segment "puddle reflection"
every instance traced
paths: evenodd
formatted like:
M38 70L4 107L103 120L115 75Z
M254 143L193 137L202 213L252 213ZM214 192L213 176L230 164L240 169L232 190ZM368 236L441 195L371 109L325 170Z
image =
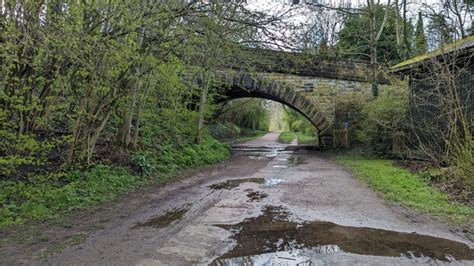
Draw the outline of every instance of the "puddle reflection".
M181 220L183 216L187 213L192 205L191 204L187 204L178 208L172 209L174 210L169 211L163 215L157 216L152 218L145 222L141 223L137 223L132 229L143 227L163 228L168 226L169 225L173 222L179 220Z
M243 222L236 225L216 225L222 228L233 231L239 231L233 237L238 244L231 250L213 262L214 265L233 265L224 263L228 259L246 257L270 253L306 249L323 253L336 253L341 251L354 254L397 257L404 256L409 258L416 257L427 257L443 261L460 260L474 260L474 250L463 243L446 239L412 233L404 233L380 229L343 226L328 222L319 221L300 223L288 221L288 211L280 207L267 206L262 215L258 217L247 219ZM268 259L268 256L260 256L264 259Z

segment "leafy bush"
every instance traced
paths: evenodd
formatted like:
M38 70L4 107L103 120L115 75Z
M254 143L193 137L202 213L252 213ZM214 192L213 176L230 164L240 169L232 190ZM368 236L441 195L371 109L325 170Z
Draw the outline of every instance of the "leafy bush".
M230 123L223 123L217 122L209 127L210 133L212 136L218 139L227 139L234 138L238 137L241 133L241 131L239 127Z
M143 180L133 175L126 169L103 165L99 165L86 171L76 171L66 174L66 178L68 183L47 181L43 182L0 181L0 204L2 207L0 210L0 226L15 224L19 224L26 220L40 220L50 218L56 216L62 211L84 207L94 202L110 200L114 198L121 193L139 185Z
M297 134L298 144L317 144L318 142L318 137L314 134L309 135L302 132L298 132Z
M247 128L254 130L262 130L267 131L269 128L269 113L265 105L265 100L259 99L237 99L227 102L226 104L221 112L221 115L219 116L219 120L237 125L237 126Z
M132 164L135 171L136 171L141 174L140 175L144 176L147 175L151 175L155 170L155 166L154 168L155 163L154 161L149 154L145 153L138 153L133 156L132 160Z
M470 193L474 192L474 139L470 138L472 139L468 139L464 145L459 145L456 150L455 154L452 155L450 159L450 163L452 166L453 172L453 176L461 179L464 184L470 192Z
M296 133L292 132L282 132L279 136L279 142L284 143L291 143L296 137Z
M62 212L76 208L81 208L96 202L111 200L120 194L147 182L144 178L134 175L127 169L114 166L98 165L86 171L75 170L67 173L53 174L31 178L28 182L18 181L0 181L0 227L15 224L20 224L27 220L41 220L54 217ZM146 152L137 153L132 160L133 168L142 175L150 175L158 170L161 178L169 178L171 174L180 169L214 163L226 159L230 154L229 147L210 137L206 137L202 144L188 144L184 145L168 144L162 146L160 151L156 153Z
M292 132L302 132L306 134L307 135L313 135L316 130L313 124L305 117L295 110L289 107L284 106L283 108L284 112L284 120L287 125Z
M381 155L388 154L392 151L394 138L403 138L407 129L408 123L407 119L408 105L408 96L406 87L396 83L395 85L384 87L379 97L370 102L363 107L361 116L365 118L361 121L359 129L356 131L357 140L373 147L375 152Z

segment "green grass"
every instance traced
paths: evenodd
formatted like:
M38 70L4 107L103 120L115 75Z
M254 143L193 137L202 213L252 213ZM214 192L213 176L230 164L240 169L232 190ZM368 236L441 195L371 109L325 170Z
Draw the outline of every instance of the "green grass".
M97 202L110 200L122 192L127 191L140 185L145 180L132 174L127 169L103 165L97 165L97 166L84 172L78 171L73 171L69 173L60 182L52 180L27 182L9 181L1 181L0 196L0 201L2 204L0 211L0 226L15 224L20 224L27 220L39 220L56 217L60 211L68 210L85 207L93 202Z
M240 143L253 140L257 138L261 137L268 133L268 131L265 131L257 130L253 132L254 134L250 136L242 136L231 140L225 142L230 145Z
M401 168L395 166L392 161L388 160L374 159L368 159L357 156L342 155L337 157L338 161L351 169L357 177L367 182L373 189L382 193L386 199L400 203L405 206L415 209L422 212L442 217L448 220L463 223L470 223L474 222L474 208L457 203L450 202L447 194L443 193L432 187L418 175Z
M35 177L28 181L0 181L0 227L18 224L31 220L42 220L60 217L63 213L74 209L86 207L94 203L113 200L121 194L149 183L153 180L165 181L173 177L177 170L215 163L229 157L230 153L228 146L210 138L206 138L201 145L189 144L180 146L172 145L163 145L160 151L148 157L144 156L141 162L141 166L145 166L153 170L149 176L140 175L130 169L114 166L100 164L85 171L74 170L57 175L50 175L46 177Z
M279 135L279 139L278 139L280 143L291 143L296 137L296 133L294 132L283 132Z
M302 132L282 132L279 137L279 142L282 143L291 143L295 138L298 140L298 144L316 144L317 142L317 137L311 135L307 135Z
M317 142L318 141L316 136L312 135L307 135L302 132L298 132L297 134L298 144L316 144Z

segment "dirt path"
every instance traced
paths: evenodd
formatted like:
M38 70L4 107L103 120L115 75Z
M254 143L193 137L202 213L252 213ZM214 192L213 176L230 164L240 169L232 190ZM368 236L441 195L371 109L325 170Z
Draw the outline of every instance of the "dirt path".
M65 248L62 252L48 258L24 255L16 250L10 250L27 264L136 265L188 265L197 264L238 265L248 261L258 265L267 262L297 264L295 262L340 264L425 264L442 263L457 259L457 263L473 263L462 259L473 260L473 243L452 231L446 225L387 203L347 171L320 153L291 152L285 150L286 145L277 144L278 133L270 133L261 138L236 146L234 156L227 162L215 168L171 184L113 204L106 211L94 213L91 217L81 218L81 225L92 225L101 219L100 227L92 232L82 243ZM446 258L446 252L454 256Z

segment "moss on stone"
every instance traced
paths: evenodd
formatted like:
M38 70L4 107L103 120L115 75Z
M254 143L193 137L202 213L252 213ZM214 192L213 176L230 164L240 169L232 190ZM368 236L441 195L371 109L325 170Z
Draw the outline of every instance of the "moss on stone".
M463 46L470 43L470 42L474 42L474 35L472 35L460 40L458 40L448 45L447 45L440 49L427 53L417 56L402 62L390 68L393 71L399 70L401 68L406 66L415 64L442 54L449 53L454 51L460 48L463 48Z

